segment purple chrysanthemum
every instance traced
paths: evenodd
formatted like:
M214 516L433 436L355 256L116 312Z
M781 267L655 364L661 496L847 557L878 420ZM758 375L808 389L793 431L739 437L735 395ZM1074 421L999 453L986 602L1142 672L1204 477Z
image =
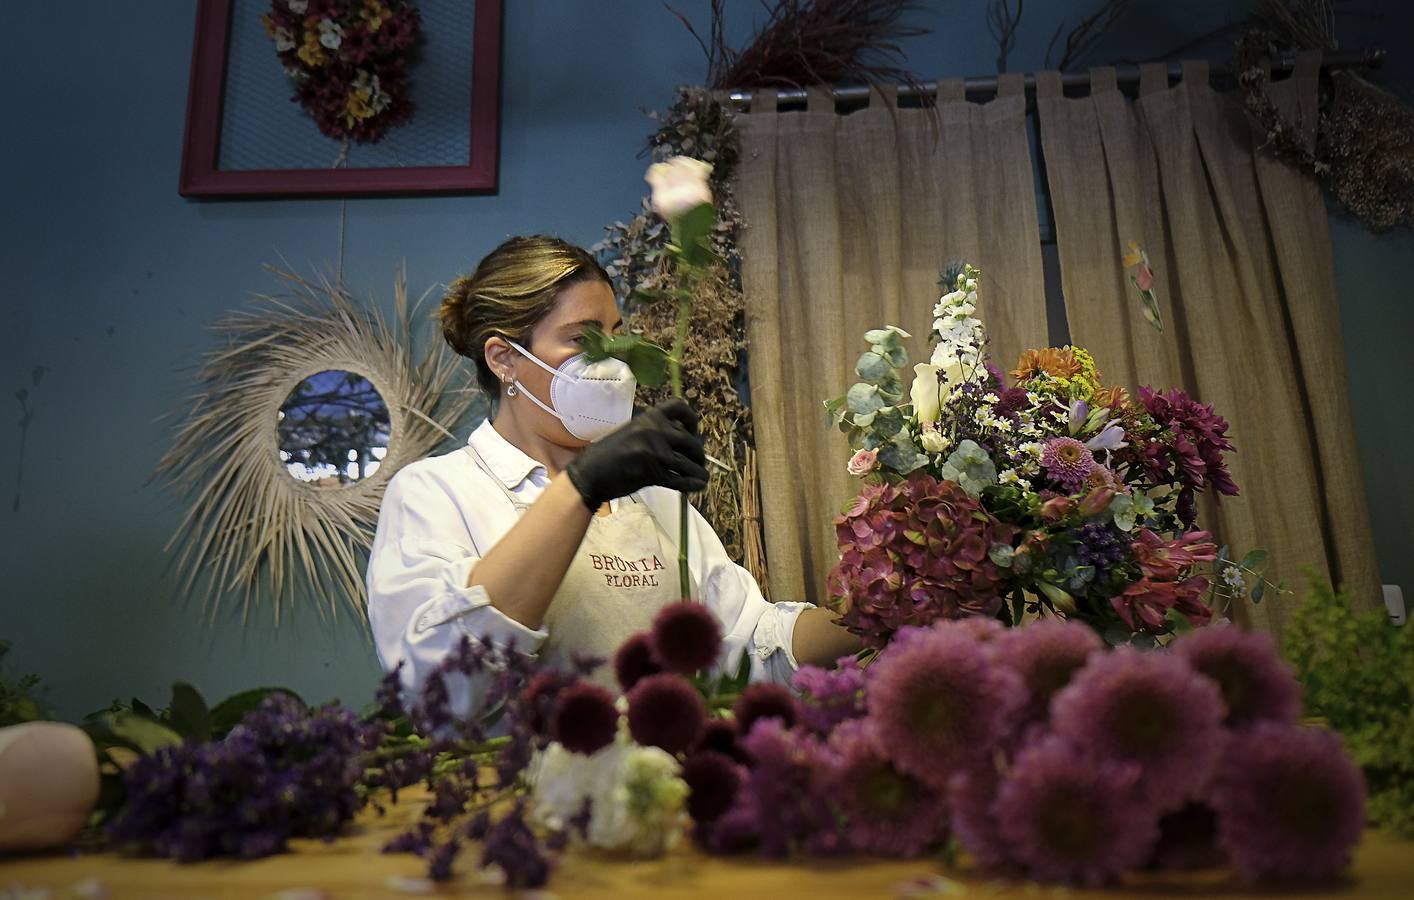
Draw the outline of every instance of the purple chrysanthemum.
M777 718L787 730L796 723L798 717L796 701L789 689L782 685L770 681L749 685L736 700L733 710L739 732L749 735L755 723L766 718Z
M1273 639L1266 633L1245 631L1234 626L1200 628L1175 641L1172 651L1187 659L1196 670L1216 683L1221 691L1227 710L1226 725L1235 728L1247 727L1259 721L1296 722L1301 713L1301 688L1290 668L1280 659Z
M1142 767L1146 791L1163 812L1195 797L1206 786L1223 746L1223 703L1216 685L1193 670L1186 659L1161 651L1143 653L1123 646L1111 653L1095 655L1074 677L1071 683L1054 696L1051 707L1051 727L1094 758L1135 763Z
M913 857L939 842L946 835L947 813L942 793L897 768L880 748L872 728L862 720L853 720L839 726L830 737L830 746L838 756L838 762L826 781L826 789L847 819L846 836L851 849L888 856Z
M672 754L684 752L691 748L701 735L707 714L706 706L696 689L688 682L679 676L667 673L643 677L628 695L628 721L632 738L641 745L659 747Z
M1360 771L1345 752L1337 734L1315 728L1261 721L1234 736L1211 791L1211 801L1219 817L1219 842L1227 851L1237 872L1247 878L1315 878L1335 875L1347 866L1364 828L1364 782Z
M690 677L699 670L710 667L716 661L722 638L721 625L713 614L703 605L691 602L667 604L655 617L650 631L654 658L663 669Z
M910 635L907 640L888 648L873 665L866 689L868 719L876 724L880 741L887 746L901 769L941 789L953 770L985 758L1010 731L1025 700L1025 689L1019 676L1011 669L992 663L985 645L967 637L961 630L939 628Z
M1083 443L1073 438L1065 437L1055 437L1045 442L1040 463L1050 478L1061 485L1070 493L1079 492L1085 485L1086 480L1096 465L1092 451Z
M1000 663L1016 671L1026 687L1028 698L1022 717L1024 723L1044 723L1049 715L1049 705L1055 694L1069 683L1076 672L1087 662L1091 655L1104 650L1104 642L1093 629L1075 622L1056 619L1046 619L1021 628L1010 629L996 641L993 657Z
M741 769L734 760L721 753L710 750L699 750L687 758L683 764L681 776L690 790L687 805L689 815L694 822L705 823L714 821L726 813L734 803L742 781Z
M1150 476L1159 483L1177 481L1181 486L1177 509L1181 522L1190 527L1196 516L1195 492L1211 490L1219 494L1236 496L1239 491L1226 466L1224 454L1235 449L1226 435L1229 425L1209 404L1200 404L1181 389L1174 388L1164 392L1157 392L1146 386L1141 386L1136 394L1151 418L1166 431L1163 438L1143 445L1143 462Z
M793 676L792 685L802 694L797 709L803 725L818 734L828 734L842 722L864 715L864 674L856 658L851 656L840 658L835 669L829 670L814 666L801 666Z
M1038 879L1100 885L1145 862L1157 838L1158 810L1143 801L1137 788L1141 772L1138 765L1096 760L1059 736L1051 735L1021 751L999 789L995 806L996 821L1013 857Z
M620 645L614 656L613 663L616 678L620 686L625 693L632 690L640 679L662 672L662 668L654 656L651 633L641 632L631 636Z
M1001 779L994 765L989 762L955 772L949 777L947 794L952 832L960 845L980 868L998 868L1007 862L1009 857L994 814L994 804Z
M756 722L742 743L751 761L751 773L744 791L753 808L762 854L769 857L786 857L796 846L818 853L836 852L842 848L842 835L827 795L822 789L825 778L835 765L833 752L815 737L802 729L786 729L778 718L768 717Z
M613 695L603 688L589 682L580 681L561 692L551 723L551 735L571 752L591 755L613 741L618 727L618 716Z
M1186 870L1217 867L1226 864L1226 857L1217 844L1217 815L1210 805L1200 802L1192 802L1162 817L1159 822L1159 838L1150 864L1157 868L1169 870Z

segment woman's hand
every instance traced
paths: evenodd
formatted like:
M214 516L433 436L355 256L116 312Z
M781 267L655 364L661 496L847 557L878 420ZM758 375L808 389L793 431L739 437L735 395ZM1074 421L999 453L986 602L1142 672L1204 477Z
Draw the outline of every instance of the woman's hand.
M617 430L584 448L567 467L566 472L589 510L596 510L606 501L625 496L644 487L658 485L685 492L701 491L707 484L703 443L697 432L698 414L682 399L671 399L648 410Z

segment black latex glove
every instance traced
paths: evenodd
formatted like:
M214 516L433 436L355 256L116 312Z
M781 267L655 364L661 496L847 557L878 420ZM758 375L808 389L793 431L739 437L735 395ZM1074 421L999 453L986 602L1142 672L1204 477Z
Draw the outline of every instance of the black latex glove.
M686 492L702 491L708 481L702 439L697 435L698 415L683 399L671 399L645 411L614 432L586 446L568 466L567 473L589 509L595 512L605 501L625 496L644 487L656 485Z

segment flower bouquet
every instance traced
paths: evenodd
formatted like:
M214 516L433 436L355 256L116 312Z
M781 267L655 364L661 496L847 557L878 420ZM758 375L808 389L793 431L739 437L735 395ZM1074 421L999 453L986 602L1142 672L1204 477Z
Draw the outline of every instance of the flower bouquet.
M1197 493L1237 494L1223 457L1233 449L1224 419L1177 388L1162 392L1143 387L1132 398L1123 388L1104 385L1091 354L1078 346L1027 350L1008 378L985 356L986 335L978 314L980 270L964 266L934 309L931 359L915 366L906 399L901 372L907 364L906 333L893 326L866 332L870 349L855 363L860 382L824 405L855 451L847 468L868 484L836 521L841 558L829 577L830 594L848 627L878 649L901 627L966 616L996 617L1015 625L1027 614L1053 614L1085 621L1113 643L1149 642L1178 628L1209 623L1220 605L1249 590L1258 601L1266 588L1260 550L1234 561L1195 525Z
M260 17L296 90L293 98L309 113L323 134L336 139L375 143L391 127L407 121L415 110L409 94L408 71L411 51L421 32L421 15L410 0L273 0L270 12Z

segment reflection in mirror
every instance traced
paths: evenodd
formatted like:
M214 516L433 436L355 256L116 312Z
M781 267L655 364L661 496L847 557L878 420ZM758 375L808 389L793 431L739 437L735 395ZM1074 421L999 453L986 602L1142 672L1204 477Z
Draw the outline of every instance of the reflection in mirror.
M320 488L340 488L357 482L375 473L387 453L391 426L387 405L369 380L355 373L341 370L325 370L302 380L285 400L277 416L279 459L294 478Z

